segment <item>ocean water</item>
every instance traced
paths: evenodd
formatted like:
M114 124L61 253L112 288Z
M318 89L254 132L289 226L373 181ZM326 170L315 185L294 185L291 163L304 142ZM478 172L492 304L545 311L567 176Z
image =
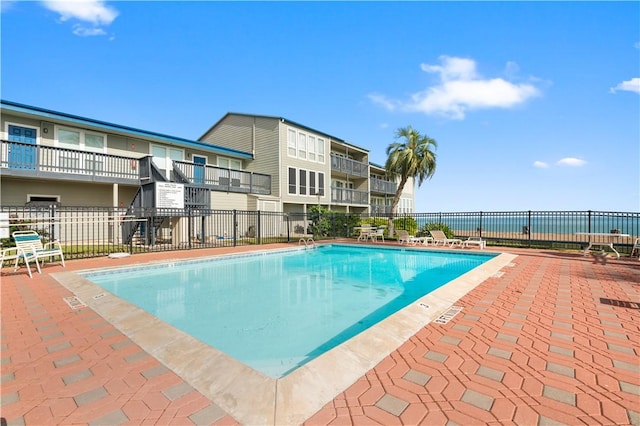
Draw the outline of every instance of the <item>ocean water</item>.
M453 230L459 231L476 232L480 227L483 231L509 233L523 233L523 227L528 227L530 233L569 234L574 234L580 232L608 233L614 230L619 230L623 234L634 236L640 236L640 214L620 215L589 215L585 212L573 213L569 212L565 214L534 214L530 216L526 213L520 214L507 214L503 215L493 214L480 216L479 214L470 215L458 214L439 214L420 216L416 219L420 227L428 223L443 223L447 225Z

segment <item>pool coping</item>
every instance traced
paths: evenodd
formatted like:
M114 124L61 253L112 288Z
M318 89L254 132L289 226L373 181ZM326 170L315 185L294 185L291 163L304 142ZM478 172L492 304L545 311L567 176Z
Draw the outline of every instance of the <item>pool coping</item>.
M310 417L425 326L447 311L455 302L485 280L513 261L517 255L502 253L426 295L394 314L282 378L276 379L268 377L110 293L80 275L96 269L58 273L50 275L88 306L146 351L241 423L249 425L283 424L299 424ZM252 254L271 253L281 250L257 250ZM173 260L149 262L144 265L164 264ZM199 260L203 256L175 261ZM121 269L121 267L99 269Z

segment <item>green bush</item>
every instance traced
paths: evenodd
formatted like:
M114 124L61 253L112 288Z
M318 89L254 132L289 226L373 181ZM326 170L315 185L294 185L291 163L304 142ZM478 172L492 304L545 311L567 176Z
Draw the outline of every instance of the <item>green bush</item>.
M394 229L396 230L400 229L405 230L411 235L415 235L415 234L418 229L418 223L414 218L410 217L400 217L393 220Z
M427 235L427 231L432 230L439 230L443 231L447 238L454 238L454 234L450 228L449 227L449 226L443 223L427 223L421 228L421 232Z

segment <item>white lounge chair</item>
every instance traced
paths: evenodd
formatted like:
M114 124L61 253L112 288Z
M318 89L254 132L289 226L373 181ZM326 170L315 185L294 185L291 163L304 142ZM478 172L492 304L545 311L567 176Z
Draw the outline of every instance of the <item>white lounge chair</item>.
M38 271L41 272L41 266L47 258L59 257L63 267L66 267L61 245L56 241L52 241L43 245L40 235L34 231L15 231L12 235L19 253L14 265L14 271L18 270L18 262L22 259L25 263L29 271L31 277L31 272L29 264L30 261L35 261Z
M480 250L484 250L486 246L486 241L484 240L480 237L474 236L472 236L462 242L462 248L467 248L471 246L477 246Z
M409 235L408 231L404 230L396 230L397 237L398 237L397 241L401 244L415 244L415 236Z
M436 245L442 244L443 246L448 245L452 247L457 244L458 245L462 245L462 240L455 238L451 239L446 236L443 231L439 230L429 230L433 238L433 244Z

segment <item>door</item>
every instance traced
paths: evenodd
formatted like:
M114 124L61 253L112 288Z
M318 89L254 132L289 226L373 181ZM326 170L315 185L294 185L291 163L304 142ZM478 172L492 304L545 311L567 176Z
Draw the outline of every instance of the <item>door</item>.
M36 170L36 146L37 130L34 128L30 128L13 125L8 125L8 137L10 142L18 142L9 145L8 167L16 169L25 169Z
M207 159L204 157L195 155L193 156L194 168L194 173L193 182L196 184L204 184L204 171Z

